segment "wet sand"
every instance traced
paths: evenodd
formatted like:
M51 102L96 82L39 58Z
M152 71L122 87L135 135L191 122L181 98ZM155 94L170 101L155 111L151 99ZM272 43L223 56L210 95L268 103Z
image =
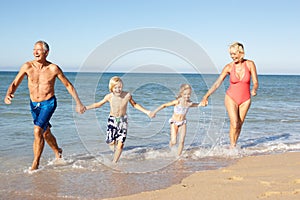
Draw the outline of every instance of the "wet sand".
M295 200L300 198L300 152L292 152L288 153L269 155L245 157L238 161L237 163L225 168L214 170L204 171L195 173L184 179L180 183L164 189L136 194L128 196L113 198L115 200L137 200L141 199L146 200L191 200L198 199L221 200L228 199L233 200L274 199Z

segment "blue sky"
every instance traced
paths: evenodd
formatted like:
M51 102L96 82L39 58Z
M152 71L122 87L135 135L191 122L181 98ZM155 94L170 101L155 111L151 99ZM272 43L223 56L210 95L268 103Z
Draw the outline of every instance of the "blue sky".
M254 60L257 66L259 74L300 74L300 58L299 54L300 40L300 3L296 0L277 1L271 0L230 0L215 0L207 1L197 0L193 1L159 0L85 0L79 0L23 1L12 0L1 2L0 13L1 36L0 41L0 71L9 70L17 70L25 61L33 59L32 52L33 44L40 39L47 41L51 49L48 59L57 64L65 71L77 71L95 49L108 40L120 34L137 29L152 27L175 31L189 38L203 48L219 71L221 71L225 64L231 61L228 52L228 45L235 41L241 42L245 45L246 58ZM140 54L124 56L115 63L125 69L131 65L136 65L135 61L139 60L138 64L142 66L146 51L143 56ZM180 61L174 59L172 64L172 58L166 54L169 60L167 65L179 66ZM155 57L155 63L160 64L159 58L164 59L164 54ZM149 64L149 58L144 63Z

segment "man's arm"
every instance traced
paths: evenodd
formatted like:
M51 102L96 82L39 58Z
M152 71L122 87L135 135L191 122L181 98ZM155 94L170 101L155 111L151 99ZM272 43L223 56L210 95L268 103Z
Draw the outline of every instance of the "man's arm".
M27 64L24 64L21 68L17 75L16 76L14 80L8 88L6 95L4 99L4 102L7 104L11 104L11 101L13 97L14 99L14 94L18 87L20 85L26 74L26 72Z
M58 79L62 82L75 101L76 103L76 110L78 113L82 113L85 112L85 108L80 99L78 95L76 90L72 84L66 77L60 68L57 66L58 73L57 74Z

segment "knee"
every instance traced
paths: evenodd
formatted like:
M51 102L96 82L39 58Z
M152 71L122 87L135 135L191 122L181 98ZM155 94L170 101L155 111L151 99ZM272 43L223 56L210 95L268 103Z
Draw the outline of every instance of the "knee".
M242 125L242 122L241 121L233 120L235 121L231 121L230 124L232 128L236 129L240 129Z
M43 138L43 132L42 134L43 130L42 128L38 126L34 126L34 136L36 139Z

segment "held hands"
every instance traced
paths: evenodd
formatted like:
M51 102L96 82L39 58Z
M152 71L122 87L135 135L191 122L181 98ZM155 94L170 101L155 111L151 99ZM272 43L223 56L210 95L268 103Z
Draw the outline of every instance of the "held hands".
M76 112L80 114L82 114L86 111L86 107L82 104L78 105L76 105Z
M149 111L148 115L150 118L154 118L156 114L155 112L151 111Z
M11 95L6 95L4 100L5 104L11 104L11 100L14 98L14 94L9 94Z
M203 98L201 102L200 102L198 106L207 106L208 105L208 101L207 98Z

